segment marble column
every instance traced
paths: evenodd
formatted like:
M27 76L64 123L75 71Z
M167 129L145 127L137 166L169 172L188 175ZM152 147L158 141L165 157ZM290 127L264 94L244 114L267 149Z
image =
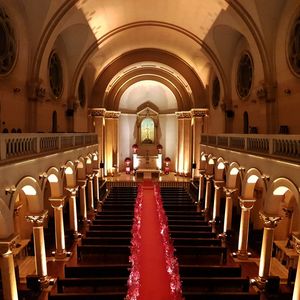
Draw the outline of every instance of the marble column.
M248 259L248 250L247 252L248 244L249 225L250 219L250 213L256 201L257 200L244 199L240 198L241 214L240 227L239 234L238 249L237 256L241 259Z
M45 219L48 217L48 211L44 211L39 214L34 214L26 216L27 221L32 223L33 225L34 250L35 256L36 276L37 274L39 278L40 288L46 288L49 284L49 280L47 272L47 266L45 246L44 231L44 227L43 227Z
M237 190L238 189L234 189L226 188L225 186L224 190L226 194L225 212L224 217L223 234L221 234L225 237L230 230L231 232L232 226L232 217L233 199L233 195Z
M207 212L209 209L210 204L211 200L211 187L213 175L205 175L206 179L206 184L205 199L204 212Z
M199 170L199 181L198 198L198 205L200 205L201 201L202 197L203 199L204 191L204 182L205 170Z
M3 298L5 300L18 300L18 295L16 278L14 262L13 253L12 251L15 246L17 241L20 237L18 235L14 235L6 239L0 239L0 262L2 282Z
M293 294L292 300L299 300L300 298L300 257L298 257L298 262L297 266L296 277L294 285ZM296 247L295 247L298 254L299 256L300 254L300 243L296 243Z
M87 213L86 196L86 180L78 180L77 182L79 186L79 190L80 204L80 215L83 221L87 221Z
M264 223L264 228L262 244L261 251L259 269L259 274L257 279L256 280L258 284L259 287L264 288L266 281L268 278L270 274L270 269L272 254L274 235L274 230L281 218L280 216L274 216L268 215L264 212L260 212L260 217L263 219Z
M220 207L221 197L221 193L223 189L224 181L220 181L214 180L214 189L215 187L214 195L214 199L213 214L213 218L211 221L212 223L216 223L218 220L220 216Z
M99 177L100 169L96 168L98 169L93 169L94 175L93 181L94 193L94 197L95 201L97 204L97 206L100 200L99 185Z
M90 211L94 211L94 191L93 182L94 174L89 174L88 176L87 174L88 188L88 210Z
M68 193L69 199L69 225L70 229L73 233L74 238L76 239L79 237L78 228L77 206L76 203L76 196L79 186L74 186L76 187L67 187L66 189Z
M20 212L21 207L22 209L23 203L19 204L14 208L14 227L15 233L19 235L21 237L19 238L23 238L21 236L21 229L20 226L21 228Z
M65 197L63 196L60 198L49 198L52 208L53 206L54 212L55 232L55 239L56 243L55 258L64 258L68 255L67 254L65 247L65 235L64 230L63 211L64 201Z

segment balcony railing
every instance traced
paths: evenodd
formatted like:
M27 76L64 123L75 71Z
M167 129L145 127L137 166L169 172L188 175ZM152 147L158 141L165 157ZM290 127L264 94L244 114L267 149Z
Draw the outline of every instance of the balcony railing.
M201 144L240 151L260 155L269 156L280 159L300 162L300 135L276 135L246 134L225 134L215 135L211 135L202 135L201 140Z
M93 133L56 133L52 134L36 133L26 133L24 134L0 134L0 161L2 162L7 160L16 159L23 159L34 156L43 155L50 153L62 151L74 148L85 147L83 146L93 145L98 143L97 135Z

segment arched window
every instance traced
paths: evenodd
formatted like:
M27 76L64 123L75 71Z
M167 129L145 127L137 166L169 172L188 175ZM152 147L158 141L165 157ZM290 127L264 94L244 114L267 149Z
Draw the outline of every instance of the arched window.
M300 15L295 21L292 27L290 34L288 46L288 52L287 54L290 67L294 73L295 75L300 76Z
M155 142L155 129L154 122L152 118L144 118L142 122L141 123L141 142L147 144L151 144Z
M237 81L236 85L238 94L242 99L247 97L249 94L252 86L253 74L253 64L252 59L250 53L246 52L241 56L239 63L237 73Z
M52 52L49 59L49 65L48 69L50 86L52 92L56 99L57 99L62 96L63 86L63 74L61 62L58 56L55 52Z

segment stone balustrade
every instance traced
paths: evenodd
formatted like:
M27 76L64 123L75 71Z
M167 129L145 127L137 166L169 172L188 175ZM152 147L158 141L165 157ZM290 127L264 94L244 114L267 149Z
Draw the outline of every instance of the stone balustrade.
M25 159L31 157L42 155L57 151L63 151L69 149L81 147L96 144L98 143L97 139L97 135L93 133L46 133L48 134L40 133L24 133L22 134L0 134L0 162L5 162L9 160L21 159Z
M212 135L201 135L201 144L240 151L250 153L278 158L283 160L296 161L300 161L300 135L273 135L251 134L222 134L216 135L210 134Z

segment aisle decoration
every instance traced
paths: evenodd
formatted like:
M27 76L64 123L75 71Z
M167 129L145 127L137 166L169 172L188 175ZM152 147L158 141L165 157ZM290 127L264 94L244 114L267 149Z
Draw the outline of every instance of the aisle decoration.
M179 272L179 268L177 259L174 255L174 247L170 238L168 224L168 220L163 207L159 186L155 184L154 188L155 200L156 200L160 229L161 236L162 236L164 251L166 258L166 263L167 271L170 277L170 286L172 298L174 300L179 300L183 299L182 294L182 289Z

